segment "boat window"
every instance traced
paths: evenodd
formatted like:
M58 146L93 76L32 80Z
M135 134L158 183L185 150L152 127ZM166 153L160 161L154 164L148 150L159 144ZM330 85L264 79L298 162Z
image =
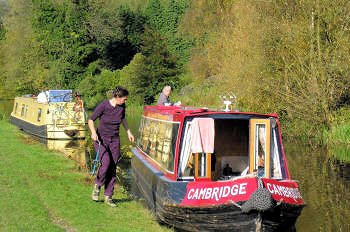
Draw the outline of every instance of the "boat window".
M38 114L37 121L40 122L42 111L42 110L40 107L38 110Z
M189 134L191 130L191 122L187 122L186 125L181 153L180 158L181 156L180 165L180 176L185 177L189 177L193 178L194 176L194 156L191 152L190 148L192 143L191 136L189 136Z
M22 104L21 113L21 117L25 116L24 115L25 110L25 106L26 105Z
M18 106L18 102L17 104L16 102L15 107L14 113L17 114Z
M27 115L28 109L28 105L25 106L25 110L24 117L28 116Z
M273 164L272 170L271 177L277 179L282 179L282 175L280 159L280 155L279 146L277 138L278 132L276 127L272 132L273 134L273 141L272 160L273 158L272 166Z
M265 166L266 148L266 126L263 124L257 124L255 130L255 147L258 149L255 149L255 160L254 169L259 170L257 169L262 169L262 172Z
M176 143L177 135L178 133L179 123L175 123L171 122L154 119L143 117L141 121L140 128L140 138L138 141L138 146L148 155L154 160L162 167L170 171L174 171L174 159Z
M140 131L140 137L138 143L139 147L140 147L145 150L148 145L149 139L149 131L150 129L149 124L149 120L147 120L144 118L142 118L139 131Z
M159 127L158 128L159 122L157 121L153 121L153 119L150 123L150 130L149 141L148 145L149 145L147 150L151 157L155 157L156 159L156 148L157 138Z
M257 173L258 176L265 177L270 177L270 168L269 170L270 164L270 123L269 119L251 119L251 142L250 140L251 146L251 159L250 172Z

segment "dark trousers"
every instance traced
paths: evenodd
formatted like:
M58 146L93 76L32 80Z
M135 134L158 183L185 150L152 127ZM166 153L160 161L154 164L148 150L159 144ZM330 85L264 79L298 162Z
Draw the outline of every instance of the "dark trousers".
M116 180L116 167L120 153L120 138L114 138L112 139L102 139L101 144L99 155L99 159L101 163L100 167L97 173L96 180L95 182L99 187L104 186L105 190L104 195L112 197L114 191L114 187ZM94 145L95 149L97 152L99 144L95 140Z

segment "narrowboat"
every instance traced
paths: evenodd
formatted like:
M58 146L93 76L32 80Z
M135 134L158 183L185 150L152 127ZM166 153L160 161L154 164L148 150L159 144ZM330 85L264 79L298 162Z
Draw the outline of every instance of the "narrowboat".
M291 179L282 143L280 128L280 122L277 114L262 114L232 111L227 109L223 111L180 106L145 106L140 123L137 145L132 148L133 157L131 162L132 172L132 179L139 192L160 221L181 230L190 231L295 231L295 223L305 204L300 192L297 181Z
M41 139L60 140L85 139L86 129L86 119L83 102L78 94L73 97L72 90L47 90L49 91L41 92L38 96L30 95L25 95L14 99L13 111L11 113L10 119L11 123L15 125L24 131Z

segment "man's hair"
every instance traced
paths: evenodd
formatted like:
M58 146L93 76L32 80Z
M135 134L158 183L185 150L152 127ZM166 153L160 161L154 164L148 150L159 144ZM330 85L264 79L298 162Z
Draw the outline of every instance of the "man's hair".
M129 93L127 89L123 87L119 86L115 86L117 87L113 90L113 97L124 97L128 96Z
M167 85L165 87L164 85L163 91L165 91L167 89L171 90L171 86Z

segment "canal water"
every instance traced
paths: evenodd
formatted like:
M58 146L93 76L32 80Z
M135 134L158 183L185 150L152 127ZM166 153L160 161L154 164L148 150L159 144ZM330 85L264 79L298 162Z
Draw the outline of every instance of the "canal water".
M340 162L330 158L329 151L318 147L314 147L301 143L284 141L284 147L290 171L292 178L298 180L301 191L304 199L307 204L297 222L296 226L298 232L323 231L350 231L350 164ZM91 148L89 148L91 141L74 141L62 143L47 142L48 148L60 151L68 157L75 160L82 165L89 165L89 159L91 159ZM137 135L138 124L140 119L140 108L136 109L128 108L128 122L134 134ZM122 170L119 175L119 180L128 189L130 178L130 165L126 158L120 165ZM0 101L0 114L7 118L12 108L12 101ZM128 144L125 132L121 129L122 144Z

